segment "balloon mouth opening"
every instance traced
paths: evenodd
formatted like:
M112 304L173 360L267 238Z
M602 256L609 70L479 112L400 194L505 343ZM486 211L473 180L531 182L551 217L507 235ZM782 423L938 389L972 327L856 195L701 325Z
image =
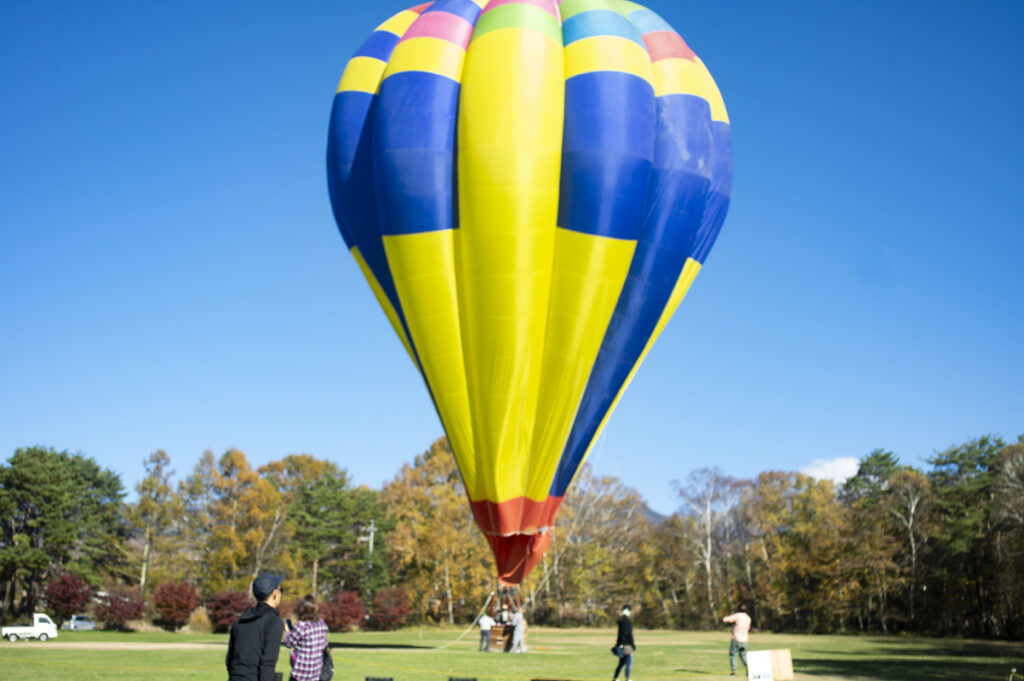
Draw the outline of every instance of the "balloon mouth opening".
M507 536L488 536L498 569L498 582L501 587L518 587L526 576L539 562L553 539L549 531L530 534L515 534Z

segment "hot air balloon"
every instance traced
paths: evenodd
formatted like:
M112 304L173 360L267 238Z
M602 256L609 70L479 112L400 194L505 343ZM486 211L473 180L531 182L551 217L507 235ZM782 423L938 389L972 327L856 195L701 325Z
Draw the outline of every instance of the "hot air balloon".
M501 585L519 585L549 546L554 517L576 473L638 367L693 282L724 221L731 191L732 159L729 121L720 93L704 65L666 22L648 8L623 0L437 0L399 13L378 26L347 64L333 102L326 155L331 204L341 234L424 382L451 444L477 524L491 544Z

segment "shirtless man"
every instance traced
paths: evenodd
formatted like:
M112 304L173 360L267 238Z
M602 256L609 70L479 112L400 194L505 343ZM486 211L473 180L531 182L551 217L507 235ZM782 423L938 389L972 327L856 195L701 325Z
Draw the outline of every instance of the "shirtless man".
M746 606L741 604L736 612L723 618L724 623L732 624L732 635L729 653L731 674L735 676L737 652L746 669L747 665L746 652L747 652L749 631L751 627L751 619L746 611Z

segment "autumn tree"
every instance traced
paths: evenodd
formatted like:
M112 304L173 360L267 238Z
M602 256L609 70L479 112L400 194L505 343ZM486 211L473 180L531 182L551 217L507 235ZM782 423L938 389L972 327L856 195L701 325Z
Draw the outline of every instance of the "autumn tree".
M995 555L999 565L997 589L999 604L997 611L1001 613L1004 621L1004 630L1007 637L1019 639L1024 638L1024 614L1019 606L1024 600L1024 436L1020 436L1017 442L1002 449L997 464L997 472L994 483L993 513L998 530Z
M136 484L137 501L126 509L126 515L129 523L142 537L142 555L140 561L139 588L145 592L148 581L153 554L156 546L167 534L182 511L181 499L175 493L171 484L171 478L174 471L170 467L170 457L162 450L156 450L147 457L144 463L146 476Z
M909 581L907 592L908 618L912 627L916 620L915 600L919 584L918 561L920 546L927 537L928 531L927 519L932 496L931 483L925 475L907 466L894 474L888 481L888 489L883 501L883 506L898 523L898 530L905 538L909 553Z
M1000 452L997 464L997 474L994 483L994 496L995 515L999 521L1019 530L1024 530L1024 435L1016 443L1007 446Z
M722 534L731 522L730 515L738 501L743 482L723 474L717 469L704 468L690 473L685 484L674 483L681 502L681 513L693 517L698 532L688 538L703 570L707 610L710 620L716 620L715 573Z
M692 538L698 531L693 517L675 513L663 522L650 527L647 535L644 539L654 550L652 561L654 570L655 590L659 599L658 606L661 611L661 622L658 626L674 628L700 628L708 622L701 603L700 584L702 580Z
M836 611L843 598L842 549L846 530L844 510L837 500L832 482L819 480L799 473L774 471L761 473L751 486L745 489L736 516L744 527L742 549L736 556L740 566L739 581L753 598L753 614L759 626L778 629L830 630L836 626Z
M636 491L626 487L616 478L595 476L590 466L584 465L579 471L555 519L551 543L532 575L523 583L522 588L537 618L562 625L567 623L590 624L606 621L625 598L636 602L647 587L651 573L644 567L649 549L644 546L647 529L642 498Z
M743 550L744 577L752 599L750 615L762 626L779 627L789 611L788 595L785 590L785 557L784 536L790 520L791 506L789 500L793 486L792 474L778 471L761 472L752 485L743 491L737 512L746 531L747 540Z
M200 576L200 585L206 594L211 593L207 588L213 580L213 574L206 562L206 554L212 540L213 508L216 498L214 479L218 472L216 458L211 450L205 450L190 472L178 485L178 496L182 510L178 525L178 530L182 546L180 557L186 566L186 573Z
M900 544L880 508L868 505L863 499L848 507L849 527L843 538L843 559L841 566L849 588L843 595L841 614L855 618L859 629L863 630L876 627L887 633L891 629L893 612L892 601L894 588L899 586L897 579L899 571L898 556Z
M283 497L270 482L250 466L243 452L232 448L215 461L211 452L206 452L182 485L184 507L188 515L187 527L197 553L201 558L196 567L202 576L202 585L208 594L228 588L245 589L253 578L286 553L281 550L288 540L287 511Z
M844 512L837 499L833 483L829 480L820 480L798 473L793 475L793 486L791 500L790 524L785 534L787 580L789 584L790 602L796 606L793 615L796 627L812 631L830 631L834 625L834 618L829 606L840 598L842 542L846 530Z
M479 532L466 503L466 495L453 455L446 439L441 437L428 450L416 456L412 464L405 464L395 478L382 491L382 500L395 524L386 547L398 581L404 585L412 597L411 610L419 616L453 623L457 615L463 617L475 614L478 604L482 605L494 581L493 562L489 548Z

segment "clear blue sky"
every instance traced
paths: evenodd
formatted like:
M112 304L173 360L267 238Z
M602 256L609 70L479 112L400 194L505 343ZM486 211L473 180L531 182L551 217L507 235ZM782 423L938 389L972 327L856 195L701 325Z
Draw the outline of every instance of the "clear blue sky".
M48 2L7 0L0 5L0 457L34 444L80 451L136 483L146 454L163 447L183 476L204 449L242 448L255 464L303 451L339 462L360 483L379 486L442 432L425 390L336 232L325 191L324 150L330 101L346 60L377 23L405 6L402 2ZM677 507L669 481L711 464L737 476L862 455L877 447L892 449L907 463L919 463L934 451L988 432L1015 439L1024 426L1024 2L758 2L657 0L649 5L672 23L710 68L722 90L733 122L736 175L732 211L703 272L621 403L595 453L598 472L618 475L664 513Z

